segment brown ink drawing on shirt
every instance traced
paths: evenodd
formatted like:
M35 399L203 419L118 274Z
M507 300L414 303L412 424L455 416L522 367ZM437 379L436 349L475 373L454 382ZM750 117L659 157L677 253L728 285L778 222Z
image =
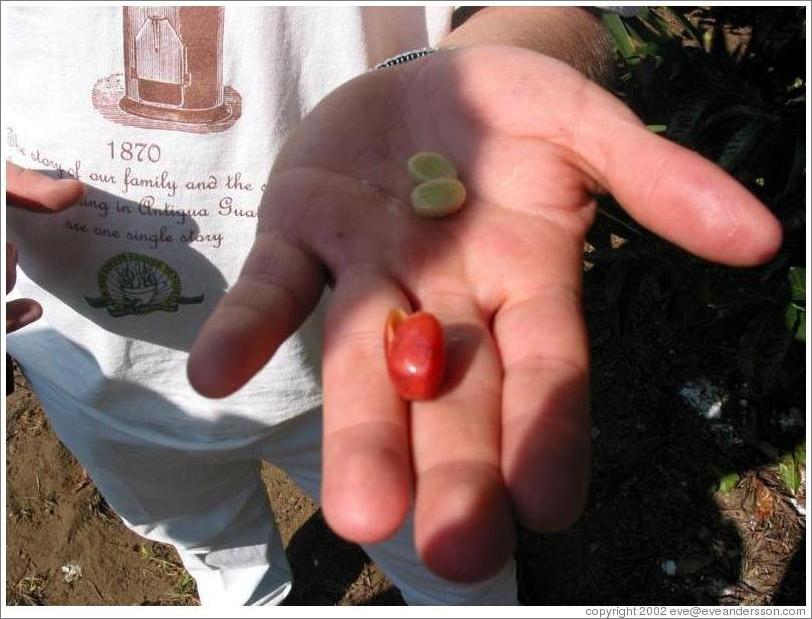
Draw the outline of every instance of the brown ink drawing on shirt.
M94 87L92 97L93 105L105 118L120 124L145 128L201 133L222 131L231 127L241 115L241 96L236 90L223 84L223 51L224 7L123 6L124 73L115 73L99 80Z

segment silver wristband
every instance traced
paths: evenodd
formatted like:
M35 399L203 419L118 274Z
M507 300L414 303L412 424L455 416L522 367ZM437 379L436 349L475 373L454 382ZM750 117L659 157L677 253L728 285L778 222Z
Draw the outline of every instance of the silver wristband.
M420 49L407 51L385 60L375 65L375 69L380 69L404 63L429 55L437 51L437 48L424 48Z

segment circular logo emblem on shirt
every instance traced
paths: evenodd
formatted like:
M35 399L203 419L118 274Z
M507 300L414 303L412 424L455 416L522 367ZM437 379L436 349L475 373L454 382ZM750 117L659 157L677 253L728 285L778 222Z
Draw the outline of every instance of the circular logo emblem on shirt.
M149 256L129 252L115 256L104 263L99 270L97 279L100 293L100 297L85 297L88 304L95 308L106 307L110 315L114 317L143 314L159 310L171 312L177 311L179 305L203 303L204 295L185 297L181 295L181 279L177 272L161 261Z

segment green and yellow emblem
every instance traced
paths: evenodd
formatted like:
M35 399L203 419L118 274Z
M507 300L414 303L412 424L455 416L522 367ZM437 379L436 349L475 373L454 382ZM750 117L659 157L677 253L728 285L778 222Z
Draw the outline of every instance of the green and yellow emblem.
M88 304L95 308L106 307L110 315L114 317L143 314L155 311L177 312L179 305L203 303L204 295L185 297L181 295L181 279L177 272L161 261L149 256L129 252L115 256L104 263L99 270L97 279L100 293L100 297L85 297Z

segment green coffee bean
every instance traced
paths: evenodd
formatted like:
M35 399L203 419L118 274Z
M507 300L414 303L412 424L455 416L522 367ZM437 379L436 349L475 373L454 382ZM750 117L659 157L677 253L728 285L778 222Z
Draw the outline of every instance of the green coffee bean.
M411 203L416 213L421 217L436 218L452 214L461 208L466 198L466 191L464 185L458 180L454 178L438 178L421 183L411 192Z
M408 165L409 174L412 180L418 183L424 182L438 178L457 178L458 175L455 166L447 159L441 155L433 152L418 152L408 159Z

